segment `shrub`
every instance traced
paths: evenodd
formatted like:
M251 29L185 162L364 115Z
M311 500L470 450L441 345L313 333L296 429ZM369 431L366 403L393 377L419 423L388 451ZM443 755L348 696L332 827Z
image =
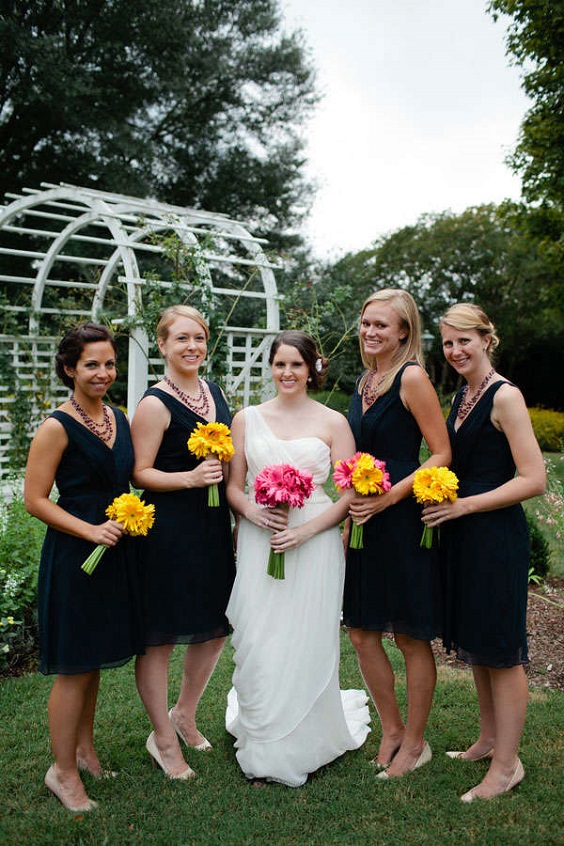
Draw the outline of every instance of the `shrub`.
M538 576L542 579L546 579L548 575L550 567L550 546L539 527L536 518L532 515L526 514L530 537L530 567L532 574Z
M0 504L0 671L12 669L26 661L36 650L37 631L36 617L38 566L45 529L44 525L26 513L21 493L13 485L12 498L5 498Z
M542 450L552 452L557 452L561 449L564 442L564 413L538 407L529 409L529 413L535 434Z

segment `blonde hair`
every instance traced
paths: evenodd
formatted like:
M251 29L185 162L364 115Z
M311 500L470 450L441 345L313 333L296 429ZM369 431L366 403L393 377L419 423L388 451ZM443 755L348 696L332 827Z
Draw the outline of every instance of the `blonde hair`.
M207 322L201 313L196 308L188 305L180 304L167 307L161 313L157 326L157 337L159 340L166 341L168 337L170 327L177 316L187 317L198 323L204 331L207 342L209 339L209 327Z
M493 353L498 346L500 341L496 333L495 327L485 312L479 305L472 303L458 303L449 308L439 321L440 325L445 324L459 331L465 331L472 330L476 331L484 338L489 335L490 337L490 342L487 347L486 351L490 360Z
M360 317L361 321L367 307L373 303L382 303L390 305L398 315L399 323L402 330L406 331L406 338L402 340L392 359L392 367L383 380L379 388L379 394L384 394L389 390L397 374L406 362L414 361L424 368L424 359L421 338L421 323L419 313L414 299L407 291L400 289L387 288L373 293L367 298L362 307ZM366 354L363 347L362 338L359 338L361 357L368 372L363 375L359 387L360 392L371 372L375 369L376 357Z

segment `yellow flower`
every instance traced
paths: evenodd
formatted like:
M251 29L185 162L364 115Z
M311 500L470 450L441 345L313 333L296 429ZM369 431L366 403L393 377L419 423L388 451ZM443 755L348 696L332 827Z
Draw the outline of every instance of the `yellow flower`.
M353 486L356 492L362 495L366 495L379 494L383 492L382 484L384 477L383 471L374 465L372 457L368 454L364 454L359 457L352 475L352 480Z
M228 462L233 457L235 450L232 442L230 430L228 426L222 423L211 422L207 424L197 423L196 428L191 434L187 444L190 451L199 458L203 458L210 453L216 455L219 460Z
M458 481L455 473L446 467L428 467L426 468L421 468L415 472L413 484L413 491L417 501L419 504L430 503L440 503L448 500L453 502L457 499Z
M7 619L7 621L10 625L14 624L14 620L13 616L9 616L5 619Z
M146 535L148 531L153 525L155 517L154 514L155 509L153 504L145 505L144 501L140 500L138 496L129 493L125 493L115 499L106 510L106 515L111 519L122 524L124 528L131 536Z

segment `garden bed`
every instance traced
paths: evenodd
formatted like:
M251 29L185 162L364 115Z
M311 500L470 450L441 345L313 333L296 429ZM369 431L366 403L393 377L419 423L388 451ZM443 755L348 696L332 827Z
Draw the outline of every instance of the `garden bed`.
M545 584L530 587L527 620L527 626L530 663L527 668L528 683L534 687L551 688L564 690L564 579L549 579ZM438 665L446 665L468 671L469 667L455 658L446 654L439 641L434 641L433 648Z

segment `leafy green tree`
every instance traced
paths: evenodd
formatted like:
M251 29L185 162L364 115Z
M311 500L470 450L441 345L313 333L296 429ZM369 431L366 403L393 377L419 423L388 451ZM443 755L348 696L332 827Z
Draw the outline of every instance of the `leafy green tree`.
M564 6L557 0L489 0L488 9L496 19L501 13L511 17L507 42L508 51L515 63L523 68L523 89L533 103L523 122L517 147L510 161L513 169L522 175L524 196L529 200L548 200L562 204L564 200Z
M304 161L301 127L316 100L314 74L300 33L286 34L282 28L278 0L47 0L2 0L0 7L0 192L20 190L24 185L64 181L137 195L154 195L164 201L205 208L241 217L272 237L298 221L309 191L301 171Z
M438 320L447 307L458 301L478 301L493 318L502 340L500 370L524 388L528 401L561 408L562 399L559 381L553 377L564 364L562 331L564 311L564 265L559 245L564 227L564 218L554 209L531 210L520 204L506 203L501 206L487 205L468 209L458 215L448 212L422 216L415 225L402 228L377 240L372 249L348 255L332 266L321 270L315 284L315 296L325 310L333 298L333 291L345 285L348 293L341 306L348 325L355 326L361 304L372 291L386 287L400 287L409 291L417 302L424 327L435 339L428 358L430 372L440 391L445 394L455 388L455 376L444 360L439 342ZM350 389L360 368L356 341L353 336L339 364L340 383ZM311 293L305 292L301 300L294 300L298 309L311 300Z

